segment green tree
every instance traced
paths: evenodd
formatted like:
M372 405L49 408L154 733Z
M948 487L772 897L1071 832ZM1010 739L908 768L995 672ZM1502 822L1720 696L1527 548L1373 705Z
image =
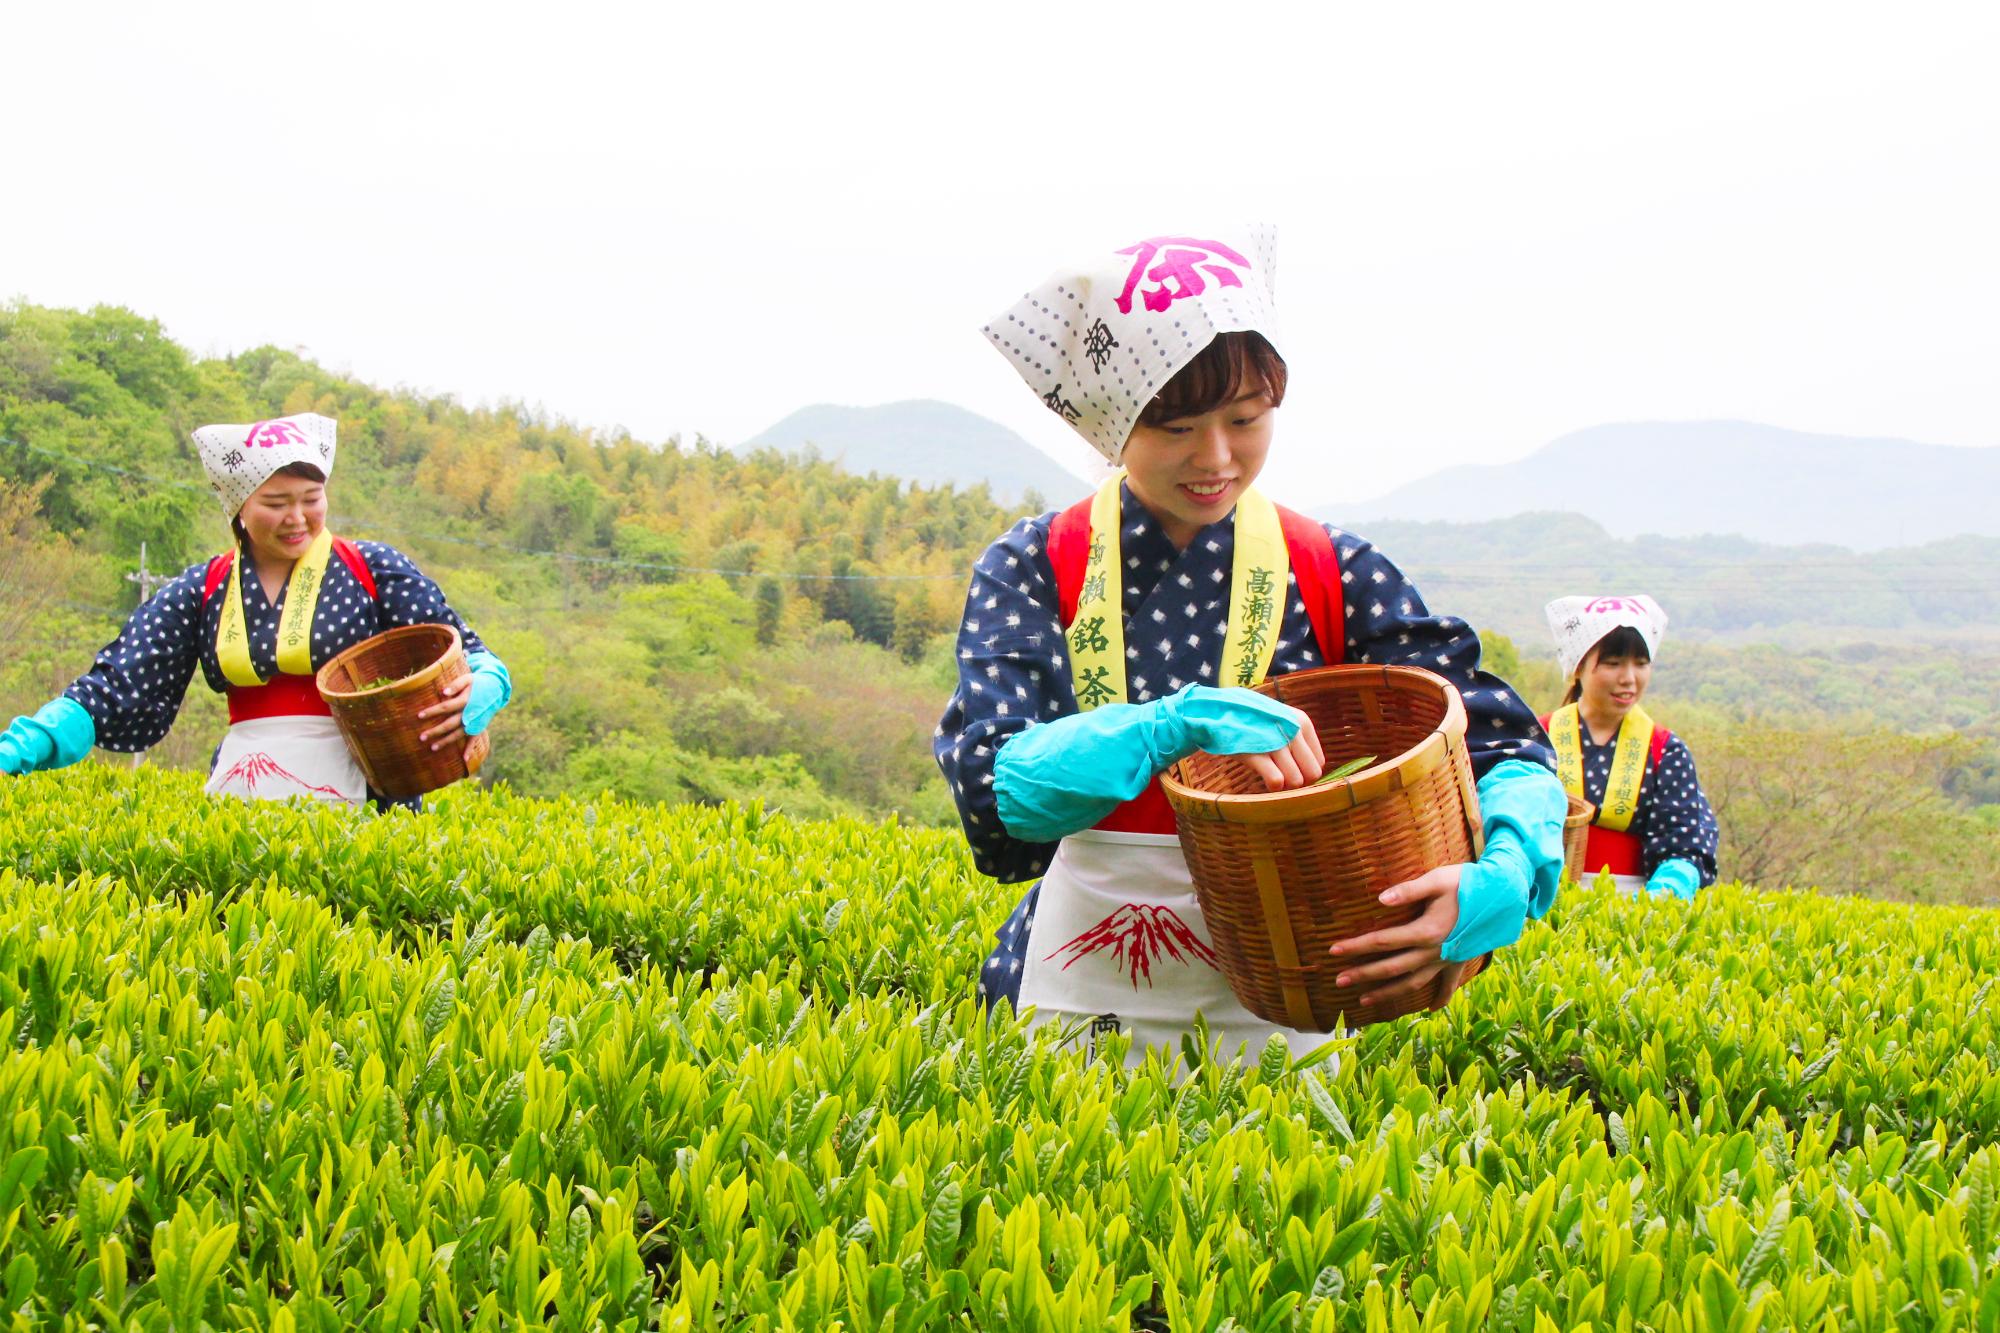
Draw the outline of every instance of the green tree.
M933 620L930 604L921 585L906 582L895 596L890 646L907 662L916 663L922 659L926 646L939 627Z
M606 547L611 537L613 513L602 490L588 476L561 472L539 472L521 479L515 502L515 527L522 543L533 548L579 553Z
M784 594L781 586L775 578L767 576L759 580L755 595L756 616L755 625L756 641L760 647L769 648L776 644L781 625L784 606Z
M617 559L632 562L634 566L622 572L636 581L646 583L671 583L680 577L680 571L671 567L686 563L681 541L675 536L634 519L620 519L612 525L612 552Z

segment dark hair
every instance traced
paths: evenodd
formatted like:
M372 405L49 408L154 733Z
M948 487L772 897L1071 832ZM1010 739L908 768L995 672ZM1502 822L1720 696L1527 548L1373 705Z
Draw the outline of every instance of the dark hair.
M1589 663L1593 657L1636 658L1650 663L1650 651L1642 634L1632 626L1621 626L1600 639L1584 656L1580 665L1578 678L1572 681L1564 700L1565 704L1577 702L1581 695L1581 667Z
M324 484L327 478L323 469L316 465L304 462L295 462L278 469L272 476L284 476ZM247 531L243 528L239 516L232 516L230 520L231 528L239 543L248 542Z
M1210 412L1237 399L1254 377L1261 380L1269 393L1273 407L1283 404L1287 382L1287 369L1283 360L1264 336L1253 331L1220 333L1198 355L1167 382L1140 413L1140 424L1154 426Z

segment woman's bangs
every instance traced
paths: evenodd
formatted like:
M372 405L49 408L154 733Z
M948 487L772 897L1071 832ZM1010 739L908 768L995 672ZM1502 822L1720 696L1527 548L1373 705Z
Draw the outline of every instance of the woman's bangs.
M1264 337L1252 331L1220 334L1160 390L1141 413L1140 422L1151 427L1213 411L1239 398L1247 386L1261 380L1270 394L1273 407L1282 403L1287 376L1284 362Z
M1596 660L1611 658L1636 659L1650 663L1650 651L1642 634L1634 627L1622 626L1604 637L1593 649Z

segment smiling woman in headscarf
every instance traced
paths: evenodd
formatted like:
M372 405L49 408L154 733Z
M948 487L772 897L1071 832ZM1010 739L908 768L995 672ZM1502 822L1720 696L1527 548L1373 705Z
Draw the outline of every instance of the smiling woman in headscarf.
M301 796L358 804L369 797L365 779L314 685L314 672L341 652L386 629L420 623L449 624L461 634L472 673L455 683L446 702L427 711L426 739L435 748L464 741L481 732L512 694L507 671L407 556L384 543L343 541L325 528L328 483L336 455L336 422L318 414L304 414L246 425L210 425L193 432L199 455L235 539L229 551L183 570L134 613L117 639L98 653L93 668L32 716L16 718L0 740L0 773L19 774L62 767L82 759L93 746L124 752L146 750L167 736L198 666L208 687L227 696L231 724L215 757L207 788L211 793L273 799Z
M1274 791L1313 783L1327 761L1305 714L1245 688L1270 676L1344 662L1417 665L1443 676L1463 694L1484 822L1486 854L1389 889L1385 901L1420 905L1416 921L1335 945L1348 964L1340 984L1365 985L1378 1003L1456 978L1458 965L1518 938L1526 918L1547 911L1560 873L1563 798L1533 713L1506 683L1479 670L1480 639L1463 619L1433 613L1396 565L1364 539L1281 508L1253 487L1268 457L1290 374L1278 350L1273 309L1274 235L1254 227L1237 236L1165 236L1097 254L1049 279L991 322L985 333L1043 403L1120 470L1073 509L1023 520L992 544L975 566L957 646L959 681L933 742L980 870L1006 882L1040 878L1006 923L978 984L981 995L1098 1032L1126 1030L1134 1062L1150 1047L1174 1049L1199 1012L1225 1057L1279 1034L1301 1055L1325 1037L1274 1027L1244 1010L1219 971L1158 774L1195 750L1236 756Z
M1569 685L1564 705L1543 721L1555 747L1559 775L1569 793L1598 807L1586 848L1585 876L1608 870L1620 886L1689 898L1715 880L1718 827L1685 742L1656 724L1641 705L1667 624L1666 614L1651 597L1641 596L1566 597L1550 603L1545 612L1557 645L1560 668Z

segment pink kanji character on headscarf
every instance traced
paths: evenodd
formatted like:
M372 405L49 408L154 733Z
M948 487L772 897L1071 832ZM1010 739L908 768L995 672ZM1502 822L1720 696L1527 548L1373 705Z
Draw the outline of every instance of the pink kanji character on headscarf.
M273 447L302 445L306 442L303 434L295 424L288 420L279 419L256 423L251 429L245 441L245 447Z
M1223 286L1241 288L1242 280L1230 265L1249 269L1249 261L1229 247L1216 242L1184 237L1156 237L1115 252L1136 256L1116 305L1122 313L1131 314L1132 298L1142 279L1159 284L1142 292L1145 308L1156 313L1165 312L1175 300L1201 295L1208 287L1203 272Z

